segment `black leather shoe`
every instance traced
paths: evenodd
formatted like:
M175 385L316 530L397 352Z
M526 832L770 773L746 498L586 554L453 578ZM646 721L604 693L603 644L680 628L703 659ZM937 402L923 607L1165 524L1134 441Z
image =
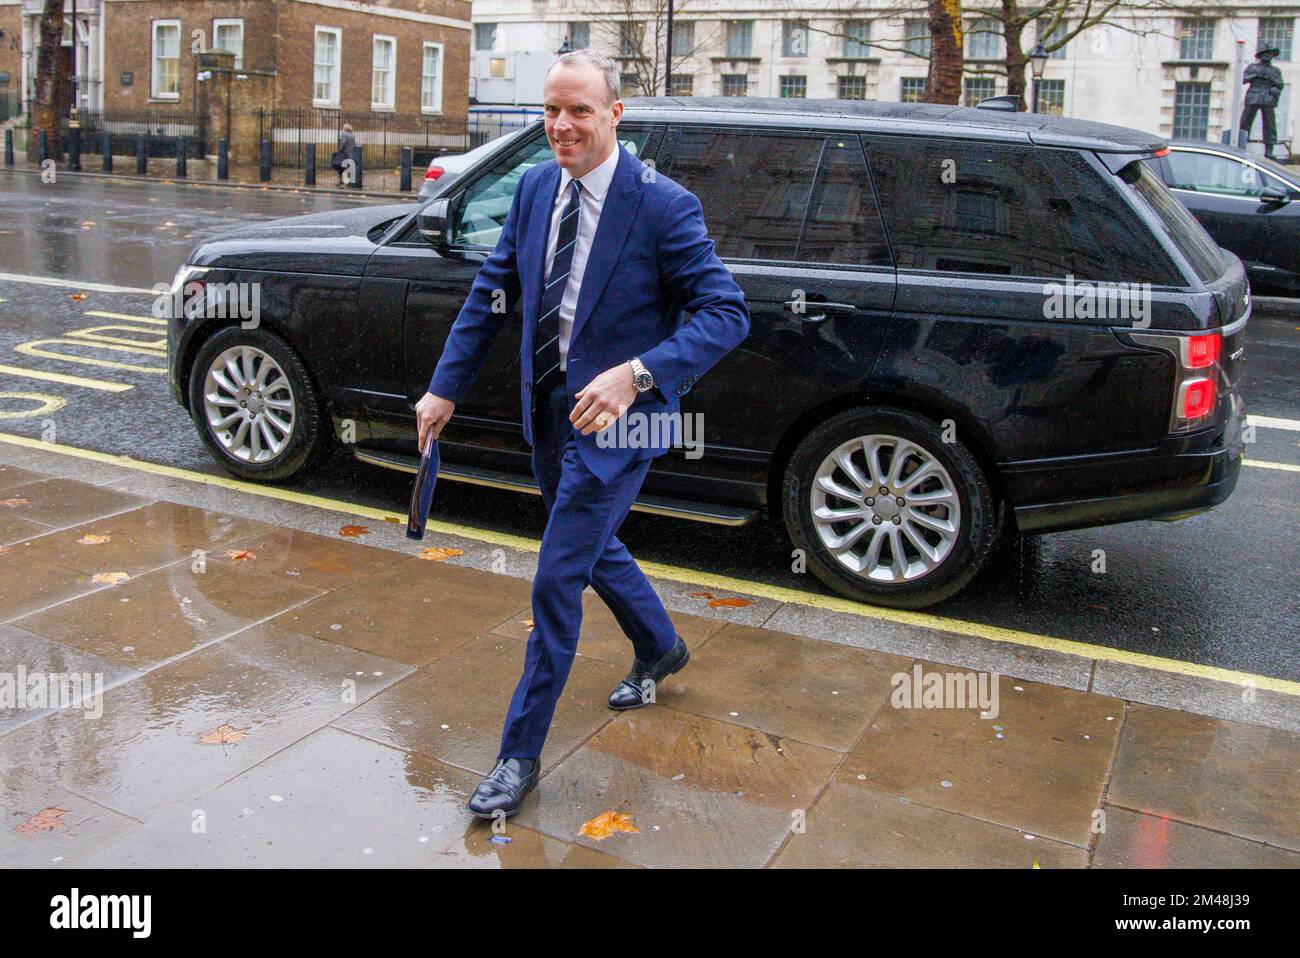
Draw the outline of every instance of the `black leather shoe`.
M648 679L656 686L670 675L679 671L689 662L690 654L683 640L678 635L675 645L654 663L647 665L636 659L629 674L612 692L608 701L609 708L620 711L635 709L650 704L643 691Z
M467 804L468 810L478 818L492 819L503 813L505 817L511 817L518 812L525 796L538 784L540 760L514 758L499 760L491 772L479 783Z

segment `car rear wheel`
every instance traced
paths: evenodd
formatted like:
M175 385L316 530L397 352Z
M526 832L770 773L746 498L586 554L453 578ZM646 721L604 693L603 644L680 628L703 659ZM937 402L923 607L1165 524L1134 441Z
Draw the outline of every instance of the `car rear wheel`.
M902 608L921 608L954 595L971 580L993 546L1000 526L991 489L979 465L967 447L929 419L901 408L853 409L837 414L815 428L797 447L785 471L782 499L785 524L794 544L805 551L808 566L820 580L839 593L877 604Z
M189 390L191 415L207 448L226 470L242 478L264 481L286 480L308 472L330 445L329 419L301 360L281 338L261 330L232 327L218 331L201 347L190 372Z

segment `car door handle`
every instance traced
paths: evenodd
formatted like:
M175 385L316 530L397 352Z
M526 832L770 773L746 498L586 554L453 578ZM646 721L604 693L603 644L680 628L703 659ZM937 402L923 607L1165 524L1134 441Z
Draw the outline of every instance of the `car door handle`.
M803 299L786 301L783 305L789 311L799 316L804 323L819 324L826 321L830 315L848 315L856 312L857 308L854 304L813 301Z

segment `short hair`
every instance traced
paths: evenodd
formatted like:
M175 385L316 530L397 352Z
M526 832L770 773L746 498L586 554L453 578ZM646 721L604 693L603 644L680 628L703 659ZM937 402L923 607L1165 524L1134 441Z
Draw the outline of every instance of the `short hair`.
M344 123L341 128L343 132L353 132L353 128L349 123Z
M608 57L591 48L583 48L562 54L551 64L547 71L547 77L551 70L558 65L575 65L580 64L594 67L602 73L606 84L610 104L620 99L621 91L619 70L614 62Z

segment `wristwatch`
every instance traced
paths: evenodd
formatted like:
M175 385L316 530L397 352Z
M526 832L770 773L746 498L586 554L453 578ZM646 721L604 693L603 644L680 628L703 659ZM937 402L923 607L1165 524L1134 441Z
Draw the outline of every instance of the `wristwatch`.
M634 385L638 392L643 393L653 388L655 384L653 376L646 368L638 357L628 360L634 374Z

